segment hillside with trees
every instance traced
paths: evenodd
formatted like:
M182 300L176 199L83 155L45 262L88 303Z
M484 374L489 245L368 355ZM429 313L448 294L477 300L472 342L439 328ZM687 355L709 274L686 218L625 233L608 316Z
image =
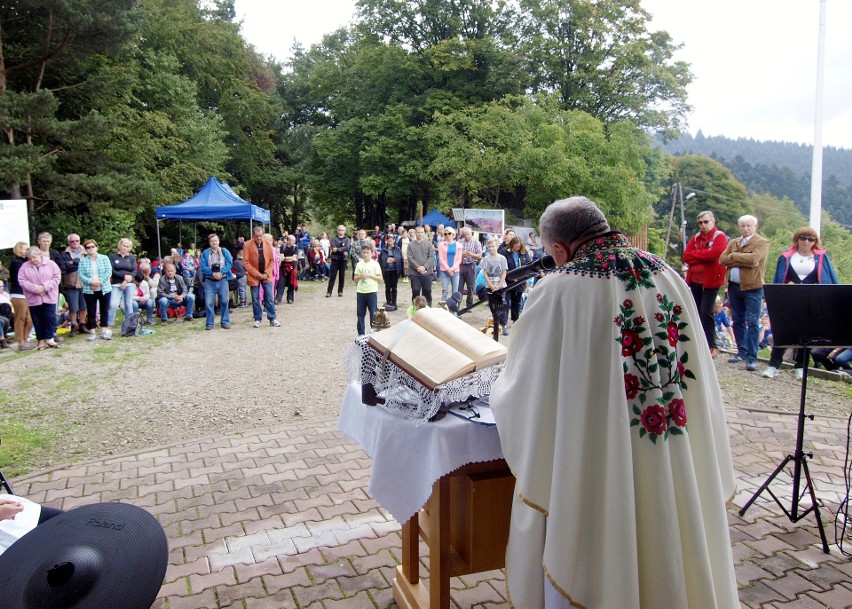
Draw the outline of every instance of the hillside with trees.
M694 136L685 134L662 145L663 149L673 155L700 154L717 160L730 169L735 177L751 191L760 194L768 193L780 198L786 197L793 201L803 213L807 214L810 206L812 146L787 142L759 141L744 138L732 139L721 136L705 137L700 131ZM848 228L852 229L852 150L826 147L823 153L822 208L830 213L831 217Z
M648 29L649 16L637 0L608 1L594 10L580 0L522 0L511 4L486 0L361 0L353 27L330 33L312 48L297 48L284 66L262 56L241 36L232 0L66 0L11 0L0 7L0 194L28 200L32 231L49 230L59 235L75 230L110 244L126 234L150 252L155 233L154 208L188 199L211 175L229 182L241 196L272 211L274 233L313 220L362 226L414 218L419 205L444 211L461 206L500 206L514 218L535 217L547 202L566 193L583 192L595 197L620 226L635 230L652 217L652 205L666 189L662 154L652 148L645 133L675 133L683 124L690 73L686 64L672 59L677 48L666 33ZM178 227L162 225L165 240L175 240ZM200 228L227 231L234 228L211 223Z

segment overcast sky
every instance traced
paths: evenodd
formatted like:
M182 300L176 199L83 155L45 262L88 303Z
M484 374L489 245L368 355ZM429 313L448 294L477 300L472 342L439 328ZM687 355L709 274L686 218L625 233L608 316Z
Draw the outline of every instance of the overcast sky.
M642 4L654 17L652 29L664 29L684 47L677 58L690 62L694 80L689 89L689 103L695 108L688 121L691 133L701 129L704 134L813 144L820 0L642 0ZM237 17L243 20L243 36L261 52L285 62L295 39L306 47L320 41L323 35L352 22L356 0L236 0ZM852 18L852 0L827 0L823 144L852 149L852 36L847 35Z

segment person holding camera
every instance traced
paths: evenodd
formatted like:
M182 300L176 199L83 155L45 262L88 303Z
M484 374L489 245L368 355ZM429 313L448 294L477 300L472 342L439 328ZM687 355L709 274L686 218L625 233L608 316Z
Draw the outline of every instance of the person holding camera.
M220 312L220 322L223 329L230 329L229 310L229 281L233 261L231 253L226 249L220 247L220 240L218 235L214 233L208 237L209 248L205 249L201 255L200 264L203 279L205 302L206 319L205 330L212 330L215 323L215 309L217 295Z

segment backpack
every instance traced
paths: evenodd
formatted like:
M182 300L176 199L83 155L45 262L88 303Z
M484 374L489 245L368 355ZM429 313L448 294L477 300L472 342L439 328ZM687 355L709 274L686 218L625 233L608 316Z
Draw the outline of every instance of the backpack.
M135 312L128 315L123 322L121 328L121 336L128 337L133 337L139 335L141 327L140 318L140 312Z

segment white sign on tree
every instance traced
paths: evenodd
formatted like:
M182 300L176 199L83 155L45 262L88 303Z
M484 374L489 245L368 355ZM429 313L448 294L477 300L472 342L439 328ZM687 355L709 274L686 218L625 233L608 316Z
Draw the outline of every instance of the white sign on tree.
M29 244L29 228L27 210L27 205L25 200L0 200L0 249L12 248L17 242L22 241Z

